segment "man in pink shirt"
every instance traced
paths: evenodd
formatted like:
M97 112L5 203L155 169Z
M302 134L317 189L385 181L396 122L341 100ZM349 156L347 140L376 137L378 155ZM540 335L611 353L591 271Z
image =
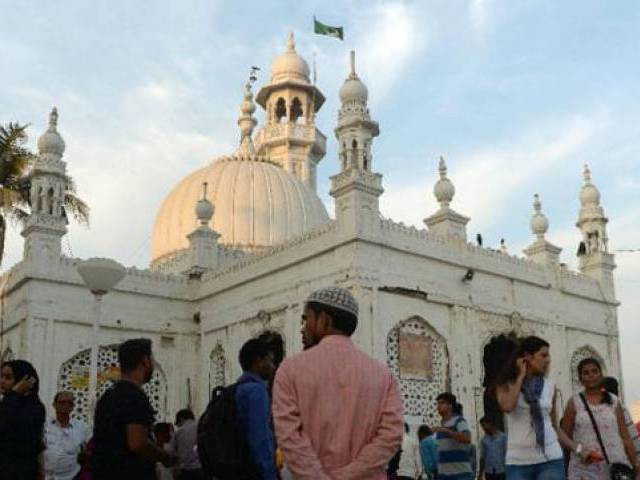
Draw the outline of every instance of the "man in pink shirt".
M348 290L336 287L328 287L312 293L306 301L303 317L303 336L307 350L284 361L276 373L273 395L273 416L278 444L283 453L285 462L297 480L386 480L385 466L401 446L404 431L401 399L395 379L385 366L357 349L350 338L357 326L358 304Z

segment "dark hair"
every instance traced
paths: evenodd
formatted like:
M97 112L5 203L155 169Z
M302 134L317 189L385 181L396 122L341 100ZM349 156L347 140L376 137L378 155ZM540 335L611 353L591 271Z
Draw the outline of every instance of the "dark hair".
M618 396L619 394L619 384L616 378L608 376L603 378L602 383L602 387L609 393Z
M5 367L11 368L16 383L18 382L27 376L34 378L35 382L30 391L31 396L38 399L39 393L39 377L35 369L32 364L24 360L12 360L1 363L0 370Z
M453 394L449 392L445 392L440 394L436 397L436 401L438 402L442 401L451 405L453 414L458 415L463 415L463 406L457 402L457 397Z
M161 434L165 434L169 435L171 432L171 424L166 422L159 422L154 425L153 430L154 434L156 437Z
M239 362L243 371L247 371L251 369L255 361L267 357L270 352L269 348L263 341L254 338L247 341L241 348L239 354Z
M479 423L482 424L489 424L494 425L494 423L491 418L488 417L488 416L484 416L480 418Z
M306 307L313 311L317 316L321 312L325 312L325 314L331 318L332 324L333 327L349 336L350 336L355 332L358 322L357 316L349 312L317 302L306 302Z
M585 366L589 365L593 365L597 367L600 372L602 372L602 367L600 362L596 359L592 357L590 357L582 360L578 363L577 370L578 377L581 379L582 375L582 371Z
M126 373L135 370L145 357L151 357L152 353L152 343L150 339L142 338L124 341L118 348L118 359L122 373Z
M53 399L53 403L55 403L58 401L59 397L64 395L71 396L75 401L75 397L74 394L70 391L66 390L62 390L60 391L59 391L55 394Z
M176 417L176 422L175 420L176 425L177 425L184 421L192 419L195 419L194 413L189 409L187 408L181 410L177 412Z
M433 432L429 426L423 424L419 426L417 433L419 438L422 438L427 437L433 434Z
M517 347L503 370L498 376L497 381L497 385L503 385L514 382L518 376L517 359L523 357L527 354L534 354L543 348L550 346L548 342L541 338L536 336L529 336L520 340Z

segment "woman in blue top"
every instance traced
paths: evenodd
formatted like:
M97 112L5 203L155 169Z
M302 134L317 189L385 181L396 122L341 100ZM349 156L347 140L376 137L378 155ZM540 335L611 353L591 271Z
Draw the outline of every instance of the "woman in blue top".
M442 419L441 425L432 429L436 434L436 439L438 451L438 480L472 480L472 469L470 455L470 447L471 437L470 430L466 421L462 416L462 405L457 402L457 398L452 394L447 392L439 395L436 400L438 412Z
M438 454L435 436L432 430L426 425L421 425L418 430L418 436L420 443L420 452L424 470L428 480L435 480L437 477L437 464L438 460L437 456Z

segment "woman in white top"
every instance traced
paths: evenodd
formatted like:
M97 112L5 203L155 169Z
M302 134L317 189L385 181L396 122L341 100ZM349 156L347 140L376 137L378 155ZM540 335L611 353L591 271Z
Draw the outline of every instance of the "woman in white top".
M507 450L506 459L506 480L562 480L566 478L562 451L559 440L569 449L574 450L578 446L558 428L555 405L556 401L556 387L546 376L550 363L549 344L541 338L530 336L522 340L512 360L499 378L496 389L497 399L501 409L506 415Z
M583 392L572 397L566 407L563 419L563 430L579 445L578 449L583 455L572 453L569 465L568 476L569 480L597 480L610 478L608 465L605 459L605 452L610 463L620 463L635 468L636 478L640 479L640 466L635 456L635 451L625 421L621 406L616 396L602 389L603 374L599 361L593 358L588 358L581 361L577 368L580 380L585 388ZM595 420L604 446L604 453L585 404L585 400Z
M423 468L420 453L420 447L417 439L410 435L408 425L405 421L405 432L402 443L401 450L401 454L397 474L398 480L418 480L421 478Z

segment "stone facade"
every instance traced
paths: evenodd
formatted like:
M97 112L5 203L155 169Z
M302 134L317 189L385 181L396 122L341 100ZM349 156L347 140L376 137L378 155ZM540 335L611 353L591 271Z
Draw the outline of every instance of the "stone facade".
M550 341L553 358L551 374L567 400L576 386L571 366L588 354L603 359L608 374L621 376L617 322L617 306L611 274L613 260L603 241L592 241L588 251L580 251L584 272L570 272L556 260L559 249L543 240L548 227L537 198L531 227L537 238L524 259L466 242L466 218L450 209L455 191L441 160L441 176L435 192L442 209L427 216L428 231L407 226L381 217L377 203L382 191L382 176L373 171L372 143L379 126L369 118L366 89L357 76L354 65L341 93L342 108L336 133L343 147L332 189L335 200L335 217L320 226L266 249L242 254L227 254L209 225L214 210L200 201L192 220L199 235L192 235L183 259L152 270L127 269L126 277L104 298L99 381L103 389L108 384L114 346L126 339L145 336L153 340L157 374L150 391L160 419L171 419L177 410L188 405L201 413L214 386L232 381L241 373L236 354L247 339L268 331L282 336L286 355L301 351L300 316L304 300L312 290L331 284L348 288L360 303L359 326L353 338L360 348L387 364L398 377L408 420L414 424L435 421L434 397L445 389L457 394L474 429L483 413L483 380L485 376L483 353L492 338L502 334L537 334ZM82 398L89 367L87 361L92 329L92 298L76 270L78 259L25 254L25 258L2 277L2 355L30 359L41 374L43 400L49 404L57 388L72 388ZM401 335L422 337L431 355L423 377L400 374ZM588 202L598 202L589 173L588 194L580 198L589 217L582 223L605 239L604 221L596 219L600 211ZM48 234L27 227L24 238ZM215 262L202 257L201 247L216 254ZM45 240L55 242L61 238L57 229Z

